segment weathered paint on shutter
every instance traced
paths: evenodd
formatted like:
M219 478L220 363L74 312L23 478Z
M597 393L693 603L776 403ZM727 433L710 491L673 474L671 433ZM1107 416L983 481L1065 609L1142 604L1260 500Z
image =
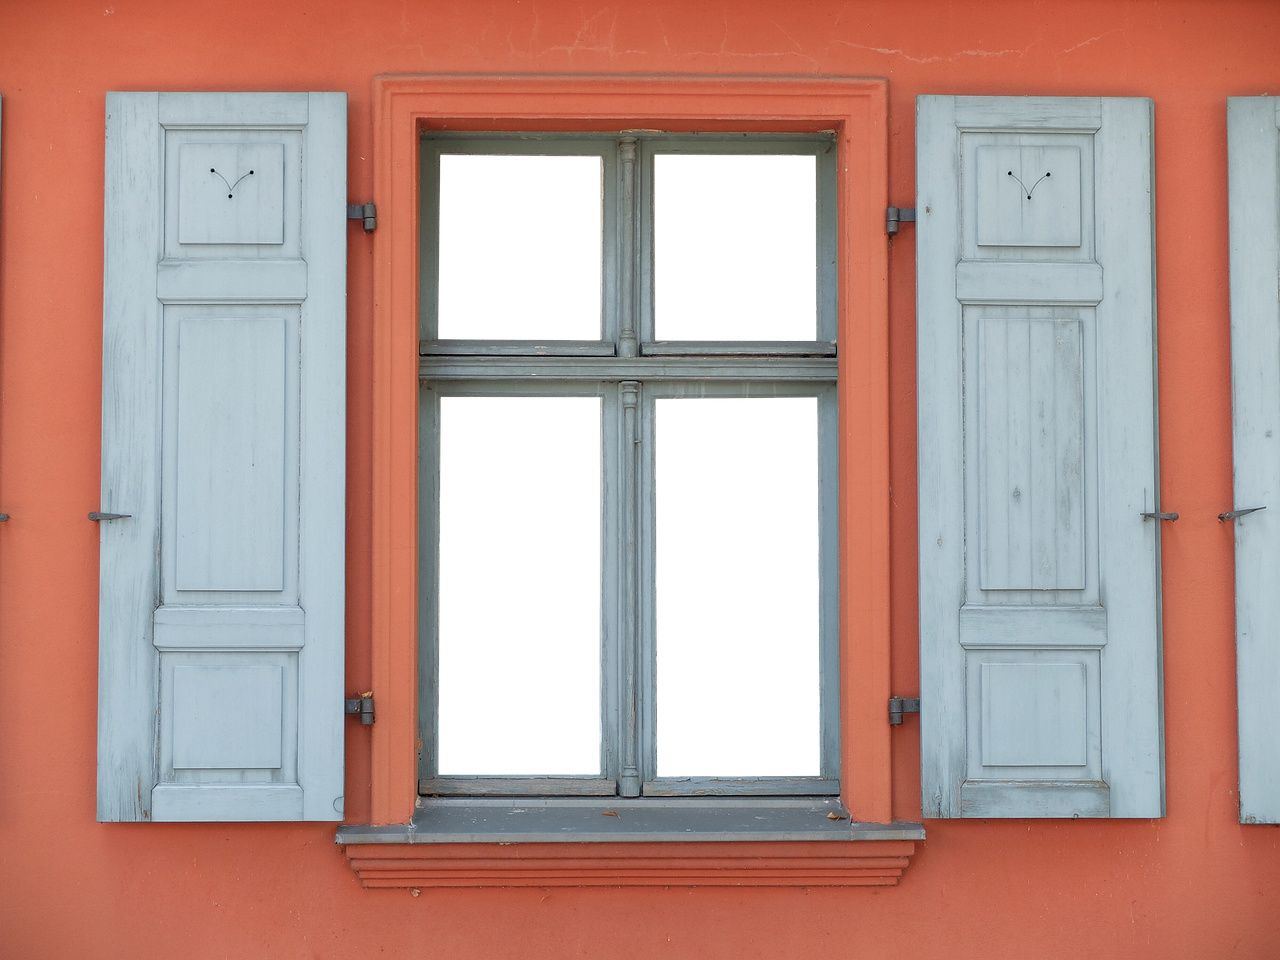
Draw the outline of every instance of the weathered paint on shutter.
M339 820L342 814L344 657L346 96L332 93L247 94L109 93L107 98L101 510L129 517L101 522L98 815L99 820Z
M1280 290L1280 136L1278 132L1279 97L1229 98L1228 103L1228 142L1234 463L1234 509L1267 508L1234 520L1235 552L1240 814L1241 823L1280 823L1280 498Z
M1164 812L1158 522L1141 515L1159 509L1156 450L1152 104L1146 99L929 97L917 100L918 412L922 779L924 817L1158 817Z

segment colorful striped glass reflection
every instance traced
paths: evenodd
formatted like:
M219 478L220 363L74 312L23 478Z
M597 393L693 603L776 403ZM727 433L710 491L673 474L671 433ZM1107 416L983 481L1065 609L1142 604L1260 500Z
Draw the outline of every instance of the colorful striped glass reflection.
M600 402L592 399L449 399L444 401L440 456L440 766L442 773L587 773L599 770L599 656Z
M815 402L808 399L699 399L658 404L658 761L659 773L740 774L817 772L817 517L814 510Z
M813 158L806 156L658 156L657 205L658 338L766 338L790 340L813 339L814 211Z
M445 337L600 337L600 229L602 162L598 156L446 156L440 170L440 336Z

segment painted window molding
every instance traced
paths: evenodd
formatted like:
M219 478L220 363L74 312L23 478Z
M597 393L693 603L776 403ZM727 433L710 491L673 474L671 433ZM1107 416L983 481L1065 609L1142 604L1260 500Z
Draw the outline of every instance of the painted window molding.
M365 877L373 858L404 859L411 844L457 841L457 833L424 831L418 796L418 548L418 487L417 460L419 377L419 142L432 130L500 132L534 130L821 133L834 130L839 154L836 278L840 355L839 638L840 797L851 821L828 820L870 857L878 844L903 844L922 834L918 825L889 826L890 835L858 832L851 823L891 824L888 702L888 549L887 246L883 230L886 189L885 87L883 81L590 78L382 78L375 83L376 197L381 213L375 244L375 355L372 680L380 710L373 729L372 820L377 833L349 824L337 833ZM464 844L457 856L472 862L469 884L505 883L504 861L521 856L522 844ZM760 843L758 856L799 855L798 849ZM558 857L578 857L573 844L560 844ZM708 830L706 841L722 835Z

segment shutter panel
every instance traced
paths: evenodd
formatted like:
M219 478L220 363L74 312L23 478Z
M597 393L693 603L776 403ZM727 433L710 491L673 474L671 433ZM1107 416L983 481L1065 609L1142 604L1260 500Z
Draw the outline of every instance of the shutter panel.
M1234 465L1234 508L1264 507L1268 509L1235 520L1235 551L1240 813L1241 823L1280 823L1280 587L1280 415L1280 238L1278 98L1254 97L1228 99L1228 138Z
M332 93L245 94L109 93L107 98L101 511L129 516L100 522L99 820L340 820L342 815L344 659L346 96Z
M924 817L1158 817L1164 811L1158 522L1141 516L1158 508L1155 395L1152 104L1146 99L922 97L917 102L918 418L922 780Z

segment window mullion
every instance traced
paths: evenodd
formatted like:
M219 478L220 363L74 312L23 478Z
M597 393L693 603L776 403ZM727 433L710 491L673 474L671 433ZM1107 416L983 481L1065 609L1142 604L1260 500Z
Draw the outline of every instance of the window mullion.
M637 306L637 225L639 221L638 203L640 192L637 188L637 139L632 136L619 138L620 212L619 232L620 282L620 304L621 308L618 357L630 358L638 356L639 348L636 328Z
M622 639L623 701L621 705L622 767L618 792L625 797L640 796L641 782L640 766L641 710L639 685L642 672L640 654L640 566L639 557L640 531L640 485L641 453L640 382L624 380L620 385L622 413L622 548L621 552L622 594Z

